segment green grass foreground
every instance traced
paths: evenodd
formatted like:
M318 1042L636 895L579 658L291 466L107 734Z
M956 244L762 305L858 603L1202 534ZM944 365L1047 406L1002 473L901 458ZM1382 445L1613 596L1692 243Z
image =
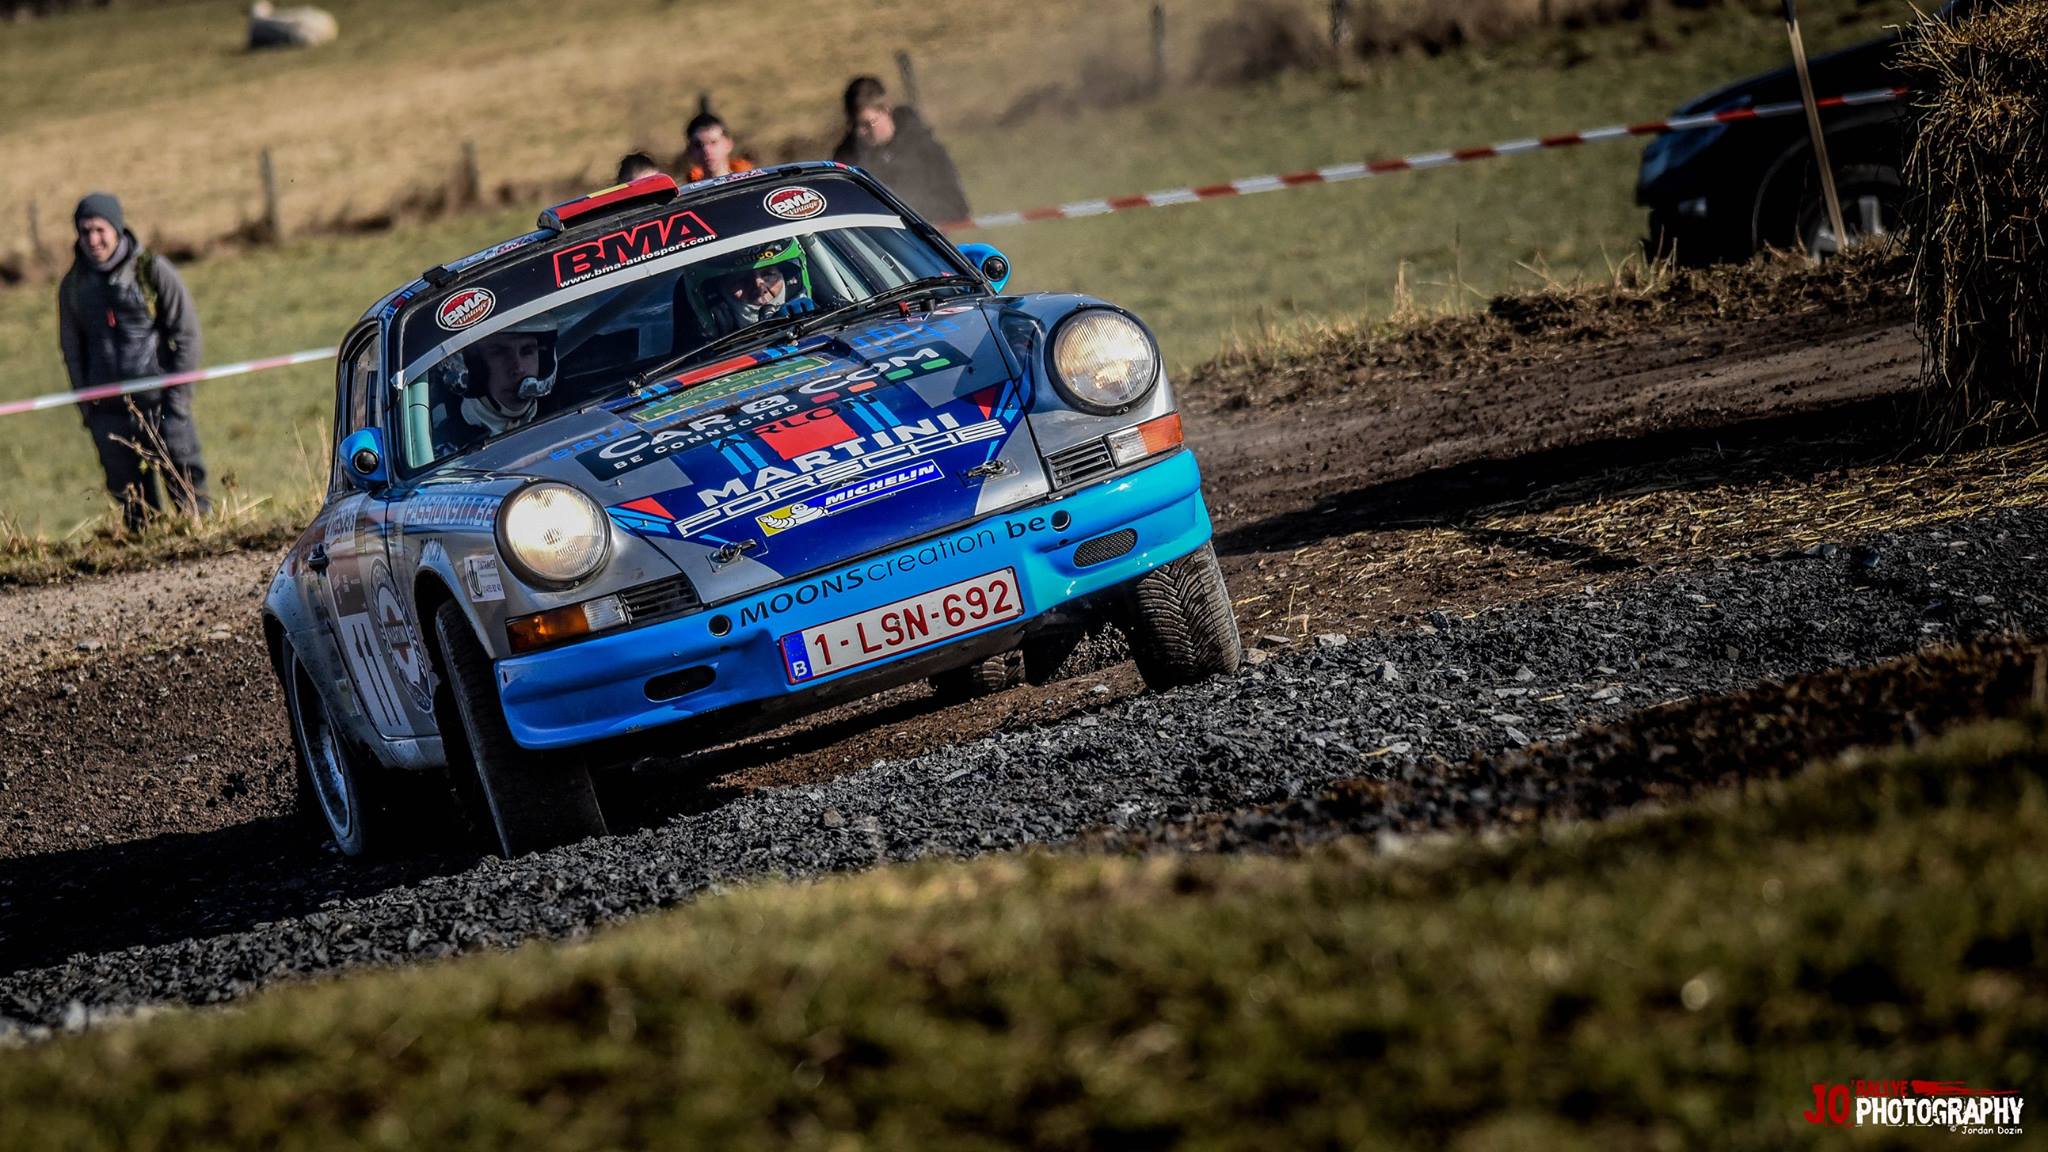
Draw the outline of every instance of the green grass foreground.
M1055 1148L1783 1148L1805 1140L1812 1082L1878 1077L1956 1079L2038 1095L2048 1043L2048 725L2039 717L1963 729L1930 746L1821 768L1786 783L1656 814L1487 842L1444 840L1388 858L1345 847L1296 858L1116 858L1040 854L893 868L814 884L752 886L567 946L555 945L269 992L232 1011L179 1012L0 1056L0 1145L9 1148L972 1148L1022 1145Z

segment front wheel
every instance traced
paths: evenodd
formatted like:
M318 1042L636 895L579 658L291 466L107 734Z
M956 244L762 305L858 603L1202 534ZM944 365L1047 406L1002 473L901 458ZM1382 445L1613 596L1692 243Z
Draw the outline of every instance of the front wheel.
M1193 683L1208 676L1236 672L1242 660L1242 648L1231 603L1212 544L1205 543L1200 549L1142 576L1131 588L1131 646L1136 665L1148 687L1157 690Z
M511 857L606 833L607 829L586 765L565 756L555 763L517 744L509 730L496 692L491 661L458 605L450 600L437 606L432 623L445 677L445 699L437 699L437 711L455 789L479 831L492 837L500 854Z

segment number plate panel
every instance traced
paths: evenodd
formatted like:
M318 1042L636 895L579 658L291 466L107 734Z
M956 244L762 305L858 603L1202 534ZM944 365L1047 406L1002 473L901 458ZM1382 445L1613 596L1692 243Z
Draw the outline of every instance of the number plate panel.
M1024 614L1014 570L1006 568L782 636L780 643L790 684L798 684L932 645Z

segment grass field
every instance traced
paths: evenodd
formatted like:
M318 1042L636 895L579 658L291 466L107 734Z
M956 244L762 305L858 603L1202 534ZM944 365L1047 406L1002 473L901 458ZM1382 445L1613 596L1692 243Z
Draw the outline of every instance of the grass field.
M1039 855L901 867L809 885L765 884L568 944L273 991L232 1012L179 1013L0 1056L0 1147L865 1148L1782 1148L1810 1142L1811 1084L1871 1077L1931 1076L2035 1094L2048 1052L2048 1007L2037 964L2048 933L2048 730L2037 716L1963 729L1920 749L1857 759L1669 811L1486 843L1460 838L1389 858L1342 846L1300 858L1113 858ZM1885 1146L1952 1146L1953 1132L1879 1132Z
M9 75L27 78L0 96L0 145L51 180L120 183L120 172L77 163L75 140L98 124L76 108L78 39L118 26L107 74L178 99L126 113L164 136L130 216L154 224L183 209L167 190L206 186L220 167L202 155L214 137L170 119L184 100L217 113L226 99L261 103L291 84L299 141L331 128L339 136L313 169L343 176L338 191L290 190L293 203L394 186L373 146L452 148L460 134L480 135L483 151L533 146L516 164L538 175L607 167L620 149L678 116L699 85L733 93L729 111L792 131L822 131L841 75L857 67L887 71L888 46L932 41L924 84L979 210L998 210L1654 116L1694 93L1782 59L1782 28L1774 15L1738 8L1658 13L1651 24L1532 34L1501 47L1377 62L1352 84L1300 72L1248 88L1177 87L1162 98L1086 111L1044 113L998 130L993 118L1038 80L1072 84L1084 61L1142 43L1143 5L1068 6L1050 45L1025 49L1031 29L992 4L986 33L919 25L924 9L904 4L901 23L834 16L805 38L738 25L720 63L701 71L638 54L639 72L606 55L621 29L688 30L730 11L701 4L607 6L512 85L505 62L553 35L522 0L479 20L476 5L450 5L401 34L384 17L394 4L340 5L347 36L334 55L256 62L233 57L201 22L149 8L132 30L92 13L34 24L0 47ZM1265 329L1396 310L1473 306L1490 293L1550 276L1603 278L1632 252L1642 224L1630 201L1636 149L1601 145L1429 173L985 234L1015 258L1018 289L1081 288L1127 303L1157 326L1172 364L1184 368ZM534 205L352 237L319 237L202 260L187 270L205 322L209 363L331 343L369 300L424 267L529 225ZM211 464L264 514L303 514L324 466L328 373L309 367L204 387L198 406ZM62 411L0 420L0 520L28 536L61 537L105 523L96 466L74 415ZM47 286L0 291L0 398L35 394L61 385ZM508 103L468 121L386 107L396 94L455 104L408 79L420 72L456 92L507 90L575 109L576 131ZM1905 3L1829 0L1808 5L1809 42L1817 49L1861 37L1910 14ZM757 43L806 61L835 31L850 47L827 65L778 67L777 100L744 85L715 82ZM1223 5L1176 5L1174 53L1192 53L1199 21ZM475 50L447 51L455 18L479 27ZM217 70L176 63L178 55L223 61Z

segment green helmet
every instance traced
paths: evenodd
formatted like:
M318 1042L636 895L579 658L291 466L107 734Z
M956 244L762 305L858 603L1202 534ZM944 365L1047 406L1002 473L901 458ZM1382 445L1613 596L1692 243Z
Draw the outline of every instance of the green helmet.
M719 269L718 280L735 273L782 265L785 277L794 281L800 290L797 295L810 296L810 283L808 275L808 261L798 240L791 238L786 240L772 242L759 248L746 250L727 259Z

